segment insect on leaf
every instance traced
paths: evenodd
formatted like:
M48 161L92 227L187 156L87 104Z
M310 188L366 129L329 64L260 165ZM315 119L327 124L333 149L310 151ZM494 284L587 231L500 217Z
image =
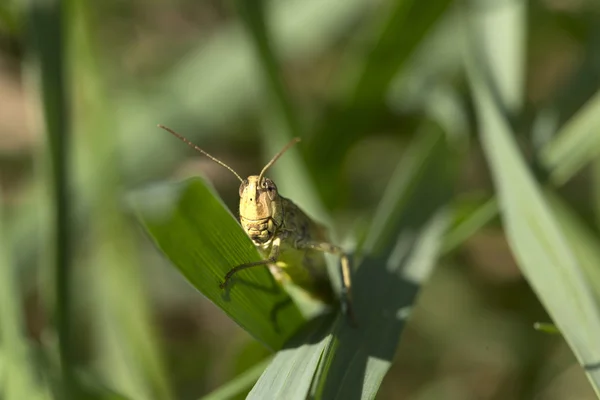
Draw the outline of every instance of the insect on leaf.
M238 272L224 291L219 286L225 275L232 267L261 259L254 245L211 188L202 179L194 178L182 182L161 185L134 195L133 202L137 215L156 244L192 285L259 341L274 350L280 349L283 344L304 322L302 315L287 293L275 282L265 266Z

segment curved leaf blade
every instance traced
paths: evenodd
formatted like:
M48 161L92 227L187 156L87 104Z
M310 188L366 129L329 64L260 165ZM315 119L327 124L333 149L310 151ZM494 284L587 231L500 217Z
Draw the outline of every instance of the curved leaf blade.
M311 321L303 330L293 337L275 357L269 366L264 372L246 399L255 400L270 398L295 399L302 400L307 398L307 394L310 388L324 350L331 340L332 315L324 315Z
M223 291L219 286L227 272L234 266L260 260L260 256L251 241L211 188L201 179L193 178L182 182L162 185L145 191L134 196L133 200L137 215L157 245L193 286L201 292L243 328L269 348L276 350L304 323L304 318L289 296L273 278L266 267L257 267L238 272Z
M523 273L563 335L582 366L590 366L585 370L596 392L600 394L600 370L596 367L600 359L600 347L597 339L600 335L600 309L585 275L585 270L561 228L559 220L551 210L549 202L534 179L518 149L510 126L485 79L482 64L475 59L476 47L469 50L466 67L474 97L484 151L491 170L498 196L502 219L509 244Z

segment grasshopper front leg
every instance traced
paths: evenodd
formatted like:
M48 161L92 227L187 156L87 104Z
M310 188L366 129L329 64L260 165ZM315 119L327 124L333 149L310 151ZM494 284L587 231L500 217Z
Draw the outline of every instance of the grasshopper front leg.
M270 254L267 259L255 262L243 264L232 268L233 269L229 270L225 276L224 281L219 285L221 289L225 288L230 279L239 271L253 267L266 265L275 263L279 256L281 242L281 238L277 238L273 240Z
M351 277L351 273L349 259L343 249L327 242L301 241L295 245L300 249L309 249L336 255L340 257L340 273L342 285L341 299L342 311L344 314L348 316L353 325L357 325L356 318L353 309L352 304L351 285L352 287Z

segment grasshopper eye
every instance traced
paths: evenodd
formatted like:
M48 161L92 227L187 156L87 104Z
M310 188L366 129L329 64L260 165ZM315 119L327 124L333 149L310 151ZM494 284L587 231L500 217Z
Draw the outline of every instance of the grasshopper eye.
M249 182L248 183L248 179L245 179L242 183L239 188L239 196L242 197L244 190L247 186Z
M265 179L265 180L262 185L266 190L267 192L268 197L272 200L274 200L277 195L277 188L273 181L269 179Z

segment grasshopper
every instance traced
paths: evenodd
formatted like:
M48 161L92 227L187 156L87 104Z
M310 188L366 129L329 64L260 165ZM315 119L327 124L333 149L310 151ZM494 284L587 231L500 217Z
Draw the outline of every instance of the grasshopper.
M327 272L324 252L339 256L341 262L339 271L342 283L341 300L342 311L349 319L352 324L356 326L351 297L351 273L349 259L343 249L330 243L324 226L314 221L292 201L280 195L274 181L264 176L266 171L291 147L301 140L297 137L285 146L264 166L259 175L252 175L245 179L223 162L212 156L178 133L162 125L157 125L193 148L232 172L241 183L239 190L240 201L239 212L241 226L262 255L263 260L235 266L227 272L219 288L224 289L233 276L239 271L254 267L267 266L274 277L281 284L292 282L313 297L327 304L335 303L335 296Z

